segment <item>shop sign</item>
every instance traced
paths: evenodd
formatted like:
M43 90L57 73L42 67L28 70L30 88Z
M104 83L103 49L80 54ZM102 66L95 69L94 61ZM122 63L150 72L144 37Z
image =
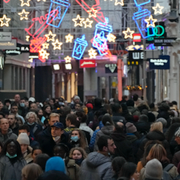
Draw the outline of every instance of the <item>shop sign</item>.
M93 60L80 60L80 68L91 68L96 67L96 62L93 58Z
M17 47L21 47L20 48L21 53L29 53L30 47L29 45L25 45L17 43Z
M157 38L155 39L154 40L154 45L157 46L172 46L172 43L174 43L176 39L177 38Z
M12 38L11 37L12 33L11 35L11 32L0 32L0 42L4 42L11 41Z
M13 41L1 42L0 43L0 48L1 50L5 50L14 49L12 50L16 49L16 40L14 39L11 40Z
M160 55L159 58L154 58L148 59L149 61L149 69L170 69L170 56L166 55Z
M105 73L117 73L117 65L115 64L106 64L105 67Z
M20 47L16 47L16 49L14 50L8 50L4 51L6 52L6 55L17 55L21 54Z
M143 60L144 58L144 52L142 51L129 51L129 60Z
M133 42L141 42L141 34L139 33L134 33L133 36Z

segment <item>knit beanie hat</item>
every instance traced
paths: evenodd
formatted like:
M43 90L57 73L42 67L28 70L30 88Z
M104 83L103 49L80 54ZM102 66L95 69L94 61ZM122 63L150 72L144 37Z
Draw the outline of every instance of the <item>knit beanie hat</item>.
M149 161L148 162L145 167L145 179L148 178L148 179L152 179L161 180L163 176L163 168L161 163L156 159L153 159Z
M21 144L23 144L30 145L30 141L28 136L27 133L20 133L17 139L17 140L21 146Z
M175 133L174 135L177 137L180 137L180 127Z
M135 127L133 123L127 122L126 125L126 132L128 133L132 133L137 132L137 128Z

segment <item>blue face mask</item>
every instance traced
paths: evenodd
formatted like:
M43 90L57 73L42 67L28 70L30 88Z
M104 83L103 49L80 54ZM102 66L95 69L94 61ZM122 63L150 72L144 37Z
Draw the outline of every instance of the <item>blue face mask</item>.
M22 107L25 107L25 104L24 103L20 103L21 108Z
M77 142L79 139L79 137L77 136L71 136L71 140L75 142Z
M17 154L15 154L12 156L7 152L6 151L6 156L10 158L11 159L17 157Z
M28 125L34 125L34 122L32 123L27 122Z

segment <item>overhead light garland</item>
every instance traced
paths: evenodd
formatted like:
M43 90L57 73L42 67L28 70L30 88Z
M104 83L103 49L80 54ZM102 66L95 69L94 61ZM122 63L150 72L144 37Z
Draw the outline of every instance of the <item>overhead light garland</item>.
M71 63L71 57L67 56L63 59L65 59L65 63Z
M96 50L95 51L92 47L89 51L88 49L88 53L90 57L91 58L96 58L97 53Z
M99 11L94 9L94 8L90 8L92 9L87 11L89 14L89 18L93 17L97 17L97 13Z
M55 41L55 39L54 39L56 35L57 34L53 34L52 31L49 31L49 34L46 34L45 37L47 37L47 42L51 41Z
M83 22L84 24L84 28L88 28L86 27L92 28L92 25L93 21L88 18L85 19L87 20Z
M20 0L21 2L21 6L20 4L21 7L26 6L30 6L30 1L32 0L26 0L26 2L23 1L25 0Z
M81 18L80 15L77 15L77 17L71 20L75 23L74 25L75 27L79 26L82 27L83 25L84 18ZM77 22L78 20L79 22L80 23Z
M115 42L116 36L110 33L110 34L107 35L107 38L109 42Z
M72 43L73 37L73 35L69 34L65 36L66 40L66 43L70 42L71 43Z
M2 18L0 18L0 26L3 27L4 26L9 27L9 23L11 20L11 18L7 18L6 14L5 16L4 14Z
M55 47L52 49L57 50L61 50L61 45L64 43L58 41L60 40L56 39L56 41L53 43L51 44Z
M119 0L115 0L115 6L119 5L124 6L124 0L120 0L119 2Z
M26 12L24 8L21 13L18 13L19 17L20 15L20 20L24 20L22 19L28 20L28 16L29 12Z
M155 16L157 14L162 14L162 10L164 7L159 5L159 3L157 3L156 6L152 7L152 8L154 11Z
M126 31L123 31L123 34L126 36L123 38L128 39L126 38L131 38L132 40L133 36L132 36L134 32L133 30L129 30L131 29L129 28L128 27Z
M153 19L153 18L152 14L149 18L144 20L147 24L146 27L155 27L155 23L157 20L158 19Z
M48 58L50 54L49 53L48 54L46 50L42 49L39 51L39 56L43 58L41 59L48 59Z
M49 43L43 43L42 45L43 49L48 49L49 47Z

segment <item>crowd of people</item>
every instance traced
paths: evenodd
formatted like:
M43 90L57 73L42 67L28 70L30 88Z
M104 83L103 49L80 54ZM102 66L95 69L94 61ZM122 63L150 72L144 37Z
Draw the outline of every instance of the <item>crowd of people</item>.
M153 103L149 104L135 93L131 99L124 95L121 102L115 99L108 100L95 98L85 103L81 102L80 97L76 95L72 98L72 102L68 103L62 97L53 99L47 99L43 102L38 102L32 97L29 98L25 97L21 98L19 94L16 94L13 101L6 99L4 102L0 100L0 180L47 180L51 179L56 180L153 180L176 180L180 179L180 114L176 100L171 102L166 101L156 104Z

